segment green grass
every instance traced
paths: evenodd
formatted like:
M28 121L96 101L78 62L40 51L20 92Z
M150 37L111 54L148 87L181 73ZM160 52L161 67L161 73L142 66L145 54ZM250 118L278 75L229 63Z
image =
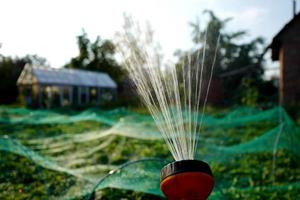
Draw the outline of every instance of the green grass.
M56 171L48 170L44 168L38 166L29 160L21 156L5 152L0 152L0 159L1 157L0 168L1 173L0 176L0 199L47 199L50 193L53 196L59 196L65 193L65 188L68 188L76 182L76 178L71 176L64 173L60 173Z

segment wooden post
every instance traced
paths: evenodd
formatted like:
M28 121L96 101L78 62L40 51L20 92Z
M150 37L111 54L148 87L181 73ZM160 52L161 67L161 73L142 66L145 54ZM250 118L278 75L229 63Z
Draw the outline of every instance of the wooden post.
M63 103L64 99L64 87L62 86L59 87L60 99L60 105L63 106L63 105L64 101Z
M69 105L70 107L73 103L73 87L71 86L68 87L69 99Z
M97 89L97 98L96 105L100 105L101 99L101 89L99 86Z
M52 86L48 86L49 90L48 91L48 106L47 104L48 108L50 108L52 107Z
M87 87L85 88L86 98L86 104L88 104L90 100L90 96L89 87Z
M77 98L78 102L78 105L81 105L81 87L79 86L77 87L78 91L77 96L78 100Z
M25 86L20 84L19 83L18 88L19 96L18 96L20 103L27 106L25 101L25 97L24 90Z
M118 92L117 94L117 89L113 89L113 100L117 100L117 96Z
M286 72L285 74L286 70L284 63L284 53L285 53L283 48L282 47L279 51L279 62L280 66L279 83L279 102L282 107L285 103L284 99L285 95L285 82L286 76L285 78Z
M38 85L38 103L39 107L42 107L42 94L43 96L42 92L42 88L43 90L42 85Z

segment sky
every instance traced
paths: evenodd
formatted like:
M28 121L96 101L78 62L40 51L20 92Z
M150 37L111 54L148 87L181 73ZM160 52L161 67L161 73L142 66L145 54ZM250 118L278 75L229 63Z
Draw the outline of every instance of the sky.
M7 56L23 56L27 54L36 54L47 59L51 67L60 67L78 54L76 37L81 34L83 27L90 38L94 40L98 34L103 39L113 39L116 32L122 30L123 18L125 12L140 22L149 21L153 28L156 40L161 44L164 58L174 60L173 53L178 49L185 50L192 47L191 36L191 29L188 24L199 17L200 23L205 21L205 16L202 14L205 9L213 10L217 16L221 18L233 17L233 20L228 24L227 31L243 30L247 30L248 34L245 40L250 40L258 36L263 36L269 44L274 35L292 18L292 0L173 0L109 0L107 1L100 0L0 0L0 54ZM296 0L298 4L297 9L299 12L300 0Z

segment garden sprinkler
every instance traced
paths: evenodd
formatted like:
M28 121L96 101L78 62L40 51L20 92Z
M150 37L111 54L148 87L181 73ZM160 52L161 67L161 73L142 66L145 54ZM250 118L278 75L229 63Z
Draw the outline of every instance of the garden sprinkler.
M211 169L207 163L197 160L193 160L197 149L198 135L200 131L203 119L203 114L205 110L217 55L218 55L218 47L220 40L220 34L218 37L212 62L210 68L205 62L206 42L208 31L205 31L203 47L196 51L184 57L177 67L177 65L163 67L156 45L153 44L151 31L146 31L144 35L139 26L132 21L128 20L129 29L125 31L124 35L121 39L118 49L126 61L125 66L135 86L138 94L149 111L153 118L172 155L176 161L164 166L161 171L161 177L160 188L167 198L171 200L206 200L214 188L214 181ZM200 104L203 101L202 112L201 116Z
M208 164L202 161L198 160L179 160L181 161L176 161L168 164L162 168L161 173L161 179L160 186L161 190L164 194L169 200L206 200L212 191L214 186L214 181L213 177L212 172Z

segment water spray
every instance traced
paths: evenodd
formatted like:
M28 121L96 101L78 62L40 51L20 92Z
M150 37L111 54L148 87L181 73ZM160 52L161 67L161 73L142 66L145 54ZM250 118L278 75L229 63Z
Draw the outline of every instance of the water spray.
M203 119L203 115L206 104L213 73L214 66L216 61L217 51L220 37L216 41L215 52L210 62L206 62L206 49L211 47L206 47L207 30L204 36L205 40L200 50L195 51L183 59L179 69L175 65L167 67L162 67L161 59L153 42L153 35L151 30L142 31L137 23L133 23L132 19L128 17L124 33L119 34L120 38L118 49L125 61L125 65L133 82L137 92L148 109L164 139L175 161L164 166L161 171L161 177L160 188L167 198L173 200L206 200L214 188L214 181L212 171L206 162L194 159L197 151L197 143ZM202 113L199 109L202 102Z

